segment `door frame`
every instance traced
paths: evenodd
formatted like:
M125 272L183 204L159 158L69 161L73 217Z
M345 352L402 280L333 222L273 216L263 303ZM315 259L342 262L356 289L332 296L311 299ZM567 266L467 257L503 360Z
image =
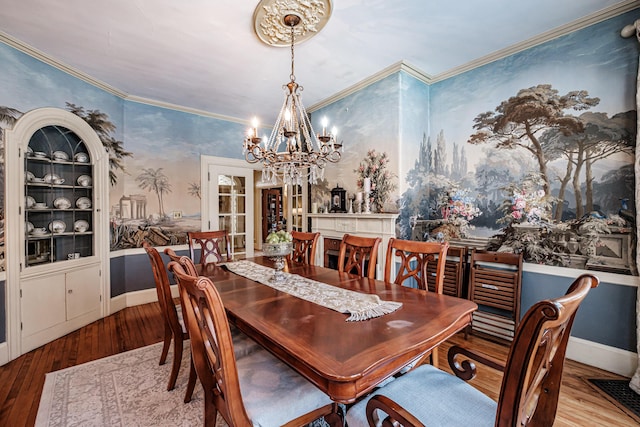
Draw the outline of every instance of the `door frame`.
M215 224L217 220L215 213L210 208L211 204L210 197L212 186L217 184L210 181L209 168L213 166L217 167L224 171L226 169L242 169L250 171L250 184L246 188L246 196L247 200L246 207L247 229L250 227L252 231L251 236L252 240L249 240L249 233L247 233L247 256L253 256L256 238L256 229L254 221L256 211L255 206L261 206L261 195L259 190L256 195L256 187L254 181L254 170L261 170L261 165L248 163L246 160L205 155L201 155L201 185L202 189L201 208L201 230L206 230L211 229L210 224Z

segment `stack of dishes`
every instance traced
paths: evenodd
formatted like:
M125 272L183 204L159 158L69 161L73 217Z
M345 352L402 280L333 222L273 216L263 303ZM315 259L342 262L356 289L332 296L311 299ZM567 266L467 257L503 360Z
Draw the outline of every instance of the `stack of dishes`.
M34 236L40 236L48 234L47 229L43 227L39 227L33 229L30 234Z
M43 202L35 202L33 206L34 209L47 209L47 204Z
M43 177L44 182L52 184L60 184L64 183L64 179L55 174L48 174Z

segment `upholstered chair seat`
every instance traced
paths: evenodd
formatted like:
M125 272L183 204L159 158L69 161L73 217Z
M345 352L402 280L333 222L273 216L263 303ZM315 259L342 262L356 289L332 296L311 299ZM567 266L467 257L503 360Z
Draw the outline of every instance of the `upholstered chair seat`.
M346 419L349 427L369 427L366 416L366 406L372 396L383 393L430 427L457 427L461 426L490 427L494 426L497 403L464 381L431 365L425 364L414 369L399 380L392 381L387 384L356 404L348 411ZM381 426L382 420L376 418L376 426ZM376 414L380 416L379 410Z
M422 365L378 389L351 407L347 413L346 420L349 427L386 427L402 425L406 427L439 426L455 427L470 426L478 427L549 426L553 426L557 409L567 344L577 309L591 288L597 287L599 282L594 275L584 274L574 281L564 296L538 302L527 311L516 332L505 364L485 354L453 345L449 350L448 361L453 375L430 365ZM504 373L497 403L466 382L477 375L474 360Z

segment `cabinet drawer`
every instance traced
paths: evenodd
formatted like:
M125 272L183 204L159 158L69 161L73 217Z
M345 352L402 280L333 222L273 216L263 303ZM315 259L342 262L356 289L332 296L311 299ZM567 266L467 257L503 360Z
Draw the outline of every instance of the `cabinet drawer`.
M341 239L324 238L324 251L331 250L339 251L341 242Z

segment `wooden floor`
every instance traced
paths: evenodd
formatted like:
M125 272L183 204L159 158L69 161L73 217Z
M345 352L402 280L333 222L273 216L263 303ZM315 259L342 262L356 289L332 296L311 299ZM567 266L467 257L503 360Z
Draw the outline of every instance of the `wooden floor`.
M20 427L34 425L46 373L162 341L163 326L158 305L154 303L128 308L28 353L0 368L0 426ZM604 377L621 378L612 374L571 361L566 362L557 417L554 427L573 426L577 427L602 426L638 426L635 422L617 407L595 392L584 380L590 377ZM472 336L466 342L462 336L456 336L451 341L482 350L504 360L508 347ZM485 368L472 383L495 400L501 379L500 374ZM440 353L440 367L446 367L446 343Z

